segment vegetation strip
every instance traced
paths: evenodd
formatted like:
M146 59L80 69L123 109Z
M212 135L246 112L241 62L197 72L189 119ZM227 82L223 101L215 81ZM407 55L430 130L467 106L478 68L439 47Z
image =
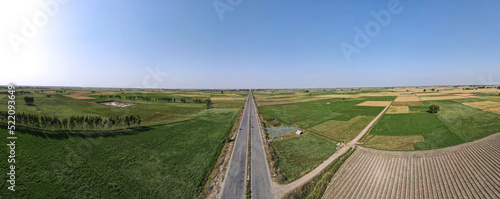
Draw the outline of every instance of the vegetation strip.
M356 150L356 148L351 148L344 154L334 161L318 175L309 181L286 195L282 198L305 199L305 198L312 199L318 199L322 197L328 185L331 181L333 177L342 165Z

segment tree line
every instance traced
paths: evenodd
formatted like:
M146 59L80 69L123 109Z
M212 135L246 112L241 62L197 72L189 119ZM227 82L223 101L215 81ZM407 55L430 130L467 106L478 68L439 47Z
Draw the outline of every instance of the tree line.
M34 97L30 97L26 96L25 95L24 100L27 105L33 105L34 103Z
M175 104L176 100L176 98L169 97L157 98L153 98L142 96L125 96L125 99L132 100L152 101L165 102L174 102ZM198 103L202 104L204 103L209 107L211 106L212 102L210 98L204 100L202 99L196 99L196 98L192 100L191 103ZM182 103L189 103L187 99L185 98L181 98L177 101L180 101ZM114 98L113 97L122 99L120 95L114 95L116 96L110 95L109 96L110 98ZM105 98L108 96L106 95L101 95L100 98Z
M104 118L100 116L70 116L70 118L65 118L61 119L57 117L52 117L44 115L40 115L25 113L16 113L16 123L20 125L32 127L37 128L44 128L67 129L90 129L107 128L128 127L133 126L140 125L142 121L140 115L131 115L123 117L119 116ZM8 113L7 111L0 111L0 120L7 121Z

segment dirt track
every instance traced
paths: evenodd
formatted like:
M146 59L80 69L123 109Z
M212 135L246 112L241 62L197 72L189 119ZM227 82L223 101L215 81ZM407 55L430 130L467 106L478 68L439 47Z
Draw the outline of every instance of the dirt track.
M342 166L332 179L323 198L500 198L500 132L479 140L446 148L427 151L399 152L384 151L360 147Z
M379 115L370 122L358 135L345 146L337 151L331 156L326 160L315 168L315 169L301 177L301 178L295 181L288 184L281 185L274 181L273 184L273 192L274 198L281 198L287 193L295 189L314 178L317 175L325 168L335 160L348 151L348 148L355 147L357 143L368 131L375 123L387 110L391 106L392 102L390 102Z

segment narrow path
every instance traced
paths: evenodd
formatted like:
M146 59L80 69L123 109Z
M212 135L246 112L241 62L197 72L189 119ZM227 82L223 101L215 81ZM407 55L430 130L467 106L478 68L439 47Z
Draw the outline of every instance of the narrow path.
M283 197L286 193L290 192L295 189L307 182L311 180L330 164L335 160L345 153L351 148L356 146L357 142L365 135L376 122L387 110L391 106L392 102L384 108L379 115L372 120L358 135L345 146L337 151L331 156L326 160L315 168L315 169L301 177L301 178L293 182L286 184L281 185L274 181L273 182L273 192L274 198L279 198Z

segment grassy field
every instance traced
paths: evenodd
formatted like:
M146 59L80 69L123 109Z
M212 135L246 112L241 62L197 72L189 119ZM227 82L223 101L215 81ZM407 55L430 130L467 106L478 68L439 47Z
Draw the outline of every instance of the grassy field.
M279 140L274 140L271 144L275 149L275 154L278 158L277 164L279 165L277 172L287 177L284 178L280 177L279 180L285 183L298 178L320 163L335 151L336 147L334 141L348 141L355 137L372 119L382 111L385 107L381 106L360 106L363 102L372 101L377 105L379 101L391 101L396 98L393 96L364 96L366 97L346 98L338 98L316 99L309 101L297 103L265 106L259 106L259 111L267 127L281 125L295 125L310 133L303 137L297 137L289 139ZM305 95L299 91L299 93L280 93L283 95L276 95L275 100L296 98L298 96L301 98L314 98L315 94L325 95L325 91L317 90L311 91L313 95ZM261 93L256 92L256 97L266 97L266 95L257 95Z
M286 177L283 182L291 182L298 178L312 169L318 164L322 162L334 152L336 148L335 143L332 142L318 136L311 133L288 139L270 142L279 158L278 168L285 173Z
M0 191L0 198L192 198L198 196L198 189L212 162L220 145L224 141L241 109L237 108L205 110L193 115L194 119L188 121L166 125L114 132L62 132L54 133L23 130L18 130L17 151L18 158L16 163L17 181L16 192ZM8 166L6 161L0 162L3 173L7 173ZM1 151L5 157L8 152L6 147L2 147ZM6 135L6 127L2 126L0 132Z
M262 115L267 115L284 124L295 124L303 128L309 128L330 120L347 121L359 115L371 116L375 116L382 111L384 107L355 106L365 101L389 101L395 97L364 97L366 98L345 99L335 98L304 103L299 103L268 106L263 106L259 107L259 110Z
M445 147L463 143L462 139L453 133L438 119L436 115L429 113L409 113L405 114L389 114L383 115L373 128L371 130L369 134L375 137L368 136L366 142L365 146L381 149L395 149L392 147L399 145L404 145L407 141L414 145L414 150L424 150ZM422 135L426 140L415 143L411 143L415 138L416 135ZM385 136L385 142L379 142L375 143L370 141L376 141L377 136ZM393 141L392 145L387 143ZM409 148L401 148L405 150Z
M192 103L194 99L204 100L215 97L223 96L232 100L220 101L212 101L212 107L217 108L239 108L243 107L247 91L227 91L223 94L219 91L162 90L124 89L64 89L64 93L55 92L63 89L24 89L18 88L18 92L27 92L29 93L16 94L16 112L57 117L61 120L64 118L68 119L71 116L99 116L105 118L109 118L118 116L123 117L130 115L138 115L142 118L141 126L145 126L163 124L192 119L191 115L201 111L206 108L206 103ZM117 107L96 103L104 101L115 101L135 103L136 105L125 107ZM35 101L34 105L26 105L23 99L25 96L34 97ZM155 100L164 98L175 98L177 102L164 102ZM137 96L145 98L151 98L151 101L135 99L125 99L131 96ZM0 103L6 104L8 99L5 94L0 97ZM76 99L69 96L75 96L91 97L95 99ZM0 111L7 111L7 106L0 106ZM180 99L186 99L187 103L181 103ZM0 91L4 92L7 90L3 89ZM101 95L106 97L101 99Z
M485 101L483 99L475 98L469 98L446 100L424 101L424 106L409 106L409 113L399 114L386 114L380 119L364 139L364 146L380 149L393 150L426 150L440 148L459 144L479 139L500 131L500 115L465 105L462 103L479 102ZM427 113L431 104L440 106L441 111L436 114Z
M453 132L459 137L466 142L467 142L479 139L500 131L500 115L475 108L471 107L461 104L462 100L444 100L440 101L424 102L429 105L434 104L441 106L441 111L437 115L440 120Z

